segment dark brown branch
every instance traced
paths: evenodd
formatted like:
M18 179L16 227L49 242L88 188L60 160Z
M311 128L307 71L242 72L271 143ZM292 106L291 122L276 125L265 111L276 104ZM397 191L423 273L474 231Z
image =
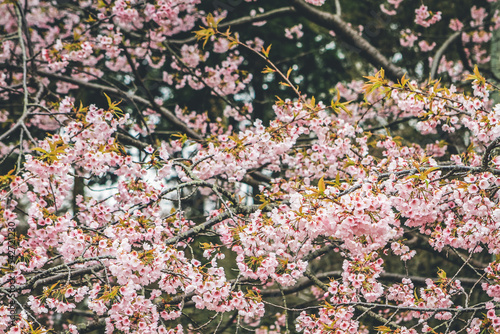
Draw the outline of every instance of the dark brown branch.
M360 50L360 54L366 58L372 65L378 68L383 67L388 77L394 81L396 81L402 77L405 73L403 69L395 65L388 59L376 48L365 39L359 35L359 33L348 25L348 23L341 19L340 16L325 12L305 3L304 1L300 0L289 0L295 8L297 13L315 23L328 29L333 29L338 36L347 43L352 45Z
M115 132L115 137L122 143L128 145L133 146L140 149L145 149L148 145L148 144L129 135L124 134L119 132Z

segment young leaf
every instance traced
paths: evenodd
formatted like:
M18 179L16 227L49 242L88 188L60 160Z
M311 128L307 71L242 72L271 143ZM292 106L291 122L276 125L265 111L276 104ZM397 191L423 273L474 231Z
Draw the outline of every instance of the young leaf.
M320 194L323 194L325 190L325 184L324 177L320 177L322 178L318 181L318 189Z
M264 49L264 47L262 47L262 50L261 50L263 54L264 54L266 58L269 58L269 54L271 47L272 44L270 44L267 49Z
M266 68L261 72L264 73L272 73L276 72L276 71L268 66L266 66Z

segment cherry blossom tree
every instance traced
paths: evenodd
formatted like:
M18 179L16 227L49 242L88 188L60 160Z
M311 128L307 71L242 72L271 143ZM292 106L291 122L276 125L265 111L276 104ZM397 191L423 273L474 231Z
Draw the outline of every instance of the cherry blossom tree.
M0 3L0 245L0 333L453 333L500 333L500 154L500 107L491 96L499 90L490 64L493 33L500 27L500 12L489 7L495 0L413 2L400 0L361 3L318 0L261 1L251 0L64 0L8 0Z

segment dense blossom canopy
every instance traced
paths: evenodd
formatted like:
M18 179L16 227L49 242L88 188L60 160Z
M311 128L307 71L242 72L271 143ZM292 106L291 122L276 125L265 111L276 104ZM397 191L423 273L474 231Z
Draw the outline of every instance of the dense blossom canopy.
M496 1L425 1L417 4L407 0L353 2L316 0L263 1L137 0L9 0L0 2L0 294L0 333L294 333L500 333L500 154L500 104L496 104L495 35L500 23Z

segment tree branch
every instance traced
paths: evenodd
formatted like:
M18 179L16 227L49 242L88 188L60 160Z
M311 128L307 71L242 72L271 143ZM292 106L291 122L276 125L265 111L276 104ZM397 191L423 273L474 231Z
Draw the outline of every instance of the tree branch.
M437 51L433 58L430 74L430 79L435 79L436 74L442 57L447 48L461 35L461 31L457 31L448 37L447 39Z
M156 110L182 132L187 134L191 138L200 141L204 141L203 137L193 130L180 120L169 110L164 107L159 106L155 109L155 106L151 104L151 102L146 99L131 93L125 92L119 89L106 86L77 79L62 75L41 71L37 71L37 74L43 77L75 84L84 87L103 91L112 94L125 97L136 102L149 106ZM0 64L0 68L7 68L20 70L20 67L7 66ZM5 135L5 134L0 137L1 140Z
M292 13L295 13L295 8L290 6L286 7L283 7L271 10L265 13L254 15L256 16L247 16L243 17L233 20L225 22L224 21L217 27L222 30L224 28L239 26L267 20L284 15ZM174 44L186 44L194 42L198 39L194 36L188 38L176 40L175 39L167 40L167 43Z
M23 125L26 118L28 114L28 99L27 76L27 58L26 49L23 37L23 22L20 4L16 4L15 7L16 13L18 17L18 34L22 55L22 67L23 75L22 79L23 91L23 112L21 116L18 120L10 129L5 132L0 136L0 141L7 137L19 127ZM19 144L22 146L22 143Z
M492 150L500 145L500 137L498 137L487 147L483 155L482 162L482 168L484 171L488 170L488 167Z
M215 217L203 223L192 228L185 232L180 233L173 237L165 241L165 245L170 245L175 244L182 240L186 239L199 233L226 219L230 218L234 214L248 214L254 212L259 209L259 205L252 205L248 206L239 206L235 208L234 212L230 212L226 211ZM269 205L267 207L273 207L275 206Z
M388 320L379 314L376 313L364 306L358 305L362 303L353 303L348 305L354 306L358 310L364 312L372 318L383 324L388 324L395 328L400 328L400 326L392 321ZM303 274L310 279L317 286L323 290L323 291L328 292L329 287L325 284L319 280L319 278L314 275L308 268ZM342 303L338 305L343 305Z
M340 16L321 11L306 3L302 0L290 0L298 13L313 22L328 29L333 29L338 36L346 42L353 45L360 50L360 54L364 56L370 63L376 67L383 67L387 75L391 80L396 81L402 77L405 73L403 69L395 65L366 40L360 36L358 32L350 27Z
M382 272L379 277L382 280L391 282L400 281L404 278L409 278L414 283L425 285L428 278L419 276L410 276L402 274ZM287 295L295 293L303 290L309 287L314 284L312 280L302 280L295 285L285 289L283 289L283 293ZM316 276L320 281L326 280L332 277L341 277L343 272L339 270L331 271L318 274ZM475 285L479 281L486 281L483 279L476 279L465 277L460 277L455 280L459 280L462 286L471 286ZM268 289L266 290L262 290L260 294L264 297L277 297L281 295L280 289Z

